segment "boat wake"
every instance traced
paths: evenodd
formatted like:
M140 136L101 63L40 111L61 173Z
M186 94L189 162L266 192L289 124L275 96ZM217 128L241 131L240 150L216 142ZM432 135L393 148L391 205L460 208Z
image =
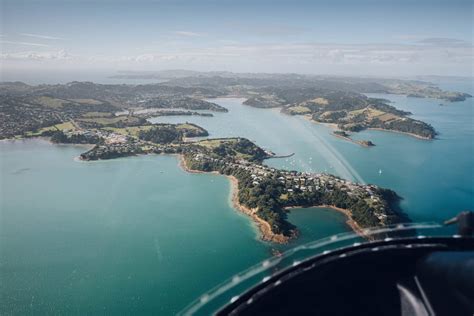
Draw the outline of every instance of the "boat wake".
M311 139L311 145L314 149L314 151L319 152L323 157L333 168L335 174L349 180L355 181L362 184L367 184L362 177L343 156L339 151L320 135L316 129L312 126L308 126L307 124L314 124L310 122L304 121L303 124L299 123L294 125L294 129L300 129L298 135L308 134L309 132ZM311 166L303 161L301 161L302 166L307 170L311 169Z

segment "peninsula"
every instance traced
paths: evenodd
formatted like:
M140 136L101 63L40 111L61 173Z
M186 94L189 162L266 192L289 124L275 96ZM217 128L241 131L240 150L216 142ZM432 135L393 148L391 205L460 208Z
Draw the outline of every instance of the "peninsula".
M180 142L178 137L159 137L145 138L144 135L168 135L168 132L163 133L164 129L180 130L180 126L169 125L160 128L161 132L152 128L146 133L137 133L138 137L121 138L109 133L104 142L79 156L83 160L109 159L131 155L152 153L161 154L181 154L183 168L190 172L210 172L227 176L232 180L234 189L233 198L234 206L252 218L260 228L262 239L279 243L285 243L297 236L297 228L287 221L286 209L295 207L326 206L343 212L348 218L348 223L355 231L360 232L365 228L388 225L399 222L401 218L393 208L399 198L395 192L372 185L356 184L329 174L311 173L274 169L263 164L264 160L272 157L270 153L265 151L247 139L241 138L208 139L190 142Z
M263 163L265 159L276 157L273 153L264 150L245 138L231 138L191 140L195 138L209 135L206 130L194 124L139 124L132 118L128 117L111 126L108 120L81 120L54 125L50 127L41 129L41 133L32 133L31 137L46 136L56 143L70 143L93 144L93 147L80 155L81 160L88 161L109 159L144 154L180 154L183 168L190 172L209 172L228 176L233 184L233 201L235 207L251 217L257 224L260 229L262 239L278 243L286 243L298 235L298 229L287 220L287 209L295 207L324 206L343 212L348 218L348 224L359 234L365 228L386 225L399 222L402 217L393 209L399 198L395 192L372 185L357 184L329 174L311 173L284 170L268 167Z

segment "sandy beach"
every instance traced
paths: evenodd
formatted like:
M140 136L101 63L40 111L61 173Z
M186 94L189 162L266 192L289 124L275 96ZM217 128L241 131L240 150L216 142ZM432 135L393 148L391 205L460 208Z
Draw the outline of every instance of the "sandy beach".
M256 209L250 209L246 207L239 203L238 198L238 180L233 176L226 176L231 182L231 199L233 207L237 209L243 213L251 217L257 225L260 231L262 240L267 241L284 244L288 242L291 238L282 234L276 234L272 232L270 224L264 220L259 217L256 213Z

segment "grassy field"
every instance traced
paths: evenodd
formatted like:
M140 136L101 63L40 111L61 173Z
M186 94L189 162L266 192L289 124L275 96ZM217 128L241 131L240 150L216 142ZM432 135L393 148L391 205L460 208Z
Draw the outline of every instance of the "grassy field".
M293 114L306 114L311 113L311 110L308 108L304 106L298 105L299 106L294 106L289 109L290 113Z
M102 129L114 132L119 134L131 136L138 137L140 131L148 130L156 126L152 124L148 125L137 126L121 128L110 127L106 127L102 128ZM179 124L175 127L179 130L180 129L192 129L199 130L199 128L193 125L189 124ZM216 145L217 147L220 143L220 142ZM101 121L100 119L99 117L99 121Z
M85 122L96 123L102 125L112 124L117 123L121 121L125 121L123 117L110 117L112 118L106 117L91 117L89 118L82 118L78 119L78 121Z
M350 115L352 116L356 116L363 113L368 109L366 108L362 108L364 109L354 110L349 112Z
M61 108L67 101L65 100L54 98L46 96L40 96L35 99L38 103L46 107L55 108Z
M178 129L184 129L195 130L199 130L201 129L196 126L191 124L187 124L186 123L182 124L179 124L175 127Z
M91 123L95 123L99 125L105 126L115 124L119 122L138 123L138 118L134 117L122 116L118 117L97 117L81 118L77 120L80 122Z
M68 122L70 121L59 124L53 125L54 126L45 127L40 129L36 132L27 132L26 135L29 136L38 136L42 134L43 132L48 131L53 131L58 130L62 131L67 130L74 130L76 129L74 125L70 122Z
M69 99L72 101L76 102L76 103L92 105L98 105L103 103L103 102L98 100L92 99Z
M328 105L329 103L327 99L319 97L320 98L316 98L310 101L311 102L321 105Z
M400 117L390 113L385 113L381 115L376 117L377 118L383 122L391 121L393 120L400 119Z
M47 96L42 96L35 98L35 101L42 105L46 107L55 108L60 108L65 104L75 104L79 106L82 104L89 105L97 105L104 104L102 103L104 102L93 99L66 99L68 100L63 99L55 98Z
M370 121L374 119L378 119L382 121L383 122L399 119L400 117L396 115L389 113L376 109L374 109L370 107L365 108L351 111L347 113L347 117L350 118L356 117L357 115L364 114L366 115L368 121ZM324 117L332 113L329 111L322 114L321 117Z
M197 144L211 149L217 147L223 143L236 142L237 140L237 138L229 138L227 139L216 139L202 140L197 142Z
M113 115L113 113L105 112L87 112L82 115L83 118L90 118L107 117L112 117Z
M372 118L378 117L382 115L386 114L386 112L371 108L367 108L367 112L366 112L369 119L374 119Z
M140 131L148 130L154 127L152 126L154 125L146 125L144 126L139 126L120 128L108 127L102 128L105 130L111 131L119 134L131 136L138 137Z

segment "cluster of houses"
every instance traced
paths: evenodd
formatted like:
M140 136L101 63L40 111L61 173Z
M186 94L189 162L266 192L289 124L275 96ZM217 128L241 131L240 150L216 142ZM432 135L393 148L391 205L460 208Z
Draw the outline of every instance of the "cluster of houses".
M194 154L194 160L206 160L212 162L220 162L232 168L241 168L251 173L252 181L252 185L257 186L266 178L276 178L280 183L284 185L287 193L292 194L303 192L330 192L337 190L346 192L349 196L353 196L366 199L370 199L372 205L376 208L383 208L382 198L377 193L377 187L373 185L364 185L355 183L326 174L279 170L266 166L250 162L246 160L242 159L232 162L226 161L216 158L208 157L202 153ZM385 214L379 214L383 217Z
M382 223L388 218L384 211L385 205L381 196L377 193L378 187L374 185L365 185L355 183L326 174L279 170L266 166L250 162L246 160L242 159L231 162L216 158L209 157L202 153L194 154L194 160L206 160L212 162L220 162L232 168L241 168L251 173L252 181L252 186L258 186L267 178L276 178L279 182L285 186L285 190L288 195L304 192L312 193L313 192L331 192L335 190L344 191L347 195L366 200L374 209L373 215Z
M136 139L122 134L116 133L110 131L97 129L91 130L77 130L63 129L63 133L67 136L77 135L90 136L90 137L95 136L103 139L105 144L111 145L116 144L124 144L132 142L132 143L136 141Z
M125 135L104 130L85 130L83 131L75 131L76 134L80 133L86 136L90 136L94 135L103 139L105 141L101 144L97 145L92 149L81 155L81 159L88 160L107 159L119 156L127 156L144 153L143 149L146 144L142 141L136 138Z

